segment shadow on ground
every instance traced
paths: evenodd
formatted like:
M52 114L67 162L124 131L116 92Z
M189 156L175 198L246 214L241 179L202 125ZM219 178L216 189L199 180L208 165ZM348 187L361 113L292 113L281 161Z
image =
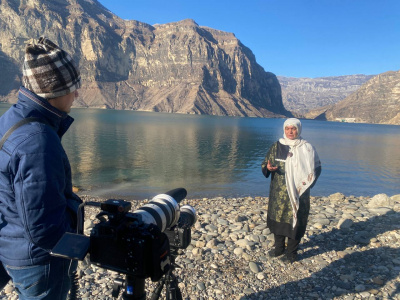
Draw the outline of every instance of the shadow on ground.
M308 277L297 281L290 282L262 291L242 297L241 300L250 299L296 299L300 298L309 299L331 299L348 294L367 292L375 295L389 281L399 276L400 272L400 250L399 246L400 242L394 235L390 235L385 241L379 241L379 235L388 231L400 229L400 213L391 211L383 215L372 217L366 221L355 223L348 229L334 229L328 232L310 236L310 240L301 245L302 252L299 257L299 262L294 263L291 267L284 270L290 272L290 268L300 267L302 260L312 260L323 259L316 256L332 251L341 252L342 258L335 261ZM398 281L389 290L388 299L392 299L400 293L400 285ZM363 247L371 243L371 239L374 246ZM355 249L350 251L347 249Z

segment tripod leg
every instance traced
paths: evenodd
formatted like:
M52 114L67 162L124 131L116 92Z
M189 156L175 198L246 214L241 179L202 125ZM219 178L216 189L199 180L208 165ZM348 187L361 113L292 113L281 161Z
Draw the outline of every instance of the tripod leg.
M153 291L151 298L151 300L155 300L159 299L160 296L163 288L163 286L165 282L164 278L163 280L160 281Z
M177 278L173 275L172 274L169 278L167 286L166 296L166 300L182 300L182 295L177 282Z
M183 300L181 292L179 288L180 287L177 287L176 294L176 299L179 300Z

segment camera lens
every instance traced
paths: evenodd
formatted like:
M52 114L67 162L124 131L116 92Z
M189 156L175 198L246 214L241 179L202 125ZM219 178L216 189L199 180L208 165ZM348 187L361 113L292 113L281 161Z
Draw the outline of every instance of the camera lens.
M152 199L149 203L139 208L138 210L134 211L134 214L140 215L142 220L146 224L153 224L157 225L159 229L163 232L167 228L174 226L178 221L180 216L180 212L178 203L172 196L165 194L159 194Z
M183 227L187 226L188 227L192 227L195 223L197 221L197 217L195 209L191 206L189 205L185 205L180 208L180 217L178 221L178 227Z

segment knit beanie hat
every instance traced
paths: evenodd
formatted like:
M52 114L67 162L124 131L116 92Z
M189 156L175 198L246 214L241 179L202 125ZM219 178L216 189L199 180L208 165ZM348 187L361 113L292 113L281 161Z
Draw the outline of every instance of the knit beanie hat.
M23 74L22 83L24 87L41 97L48 99L54 98L66 95L73 92L81 87L81 79L79 70L76 64L70 55L51 41L45 37L40 37L38 41L28 44L25 50L25 58L23 66Z

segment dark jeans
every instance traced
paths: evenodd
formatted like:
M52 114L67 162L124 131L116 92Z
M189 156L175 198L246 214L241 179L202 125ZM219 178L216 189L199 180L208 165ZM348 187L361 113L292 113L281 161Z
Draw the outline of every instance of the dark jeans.
M1 262L0 263L0 290L2 290L7 284L11 279L10 277L4 268Z
M285 239L286 237L282 235L274 235L275 241L275 253L277 254L281 254L284 252L285 248ZM299 246L300 240L298 240L292 239L288 237L287 252L288 255L297 255L298 248Z
M66 300L71 285L71 281L69 275L75 271L77 267L77 261L73 261L55 257L52 257L49 263L42 265L19 267L4 265L8 273L11 277L14 285L19 295L20 300L42 299L55 300Z

